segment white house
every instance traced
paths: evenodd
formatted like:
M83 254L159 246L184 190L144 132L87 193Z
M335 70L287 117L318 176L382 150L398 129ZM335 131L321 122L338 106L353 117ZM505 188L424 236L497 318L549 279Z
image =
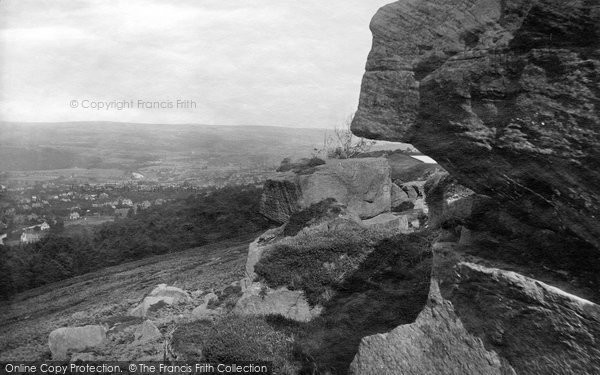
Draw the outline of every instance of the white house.
M31 243L39 241L41 238L41 234L32 230L24 230L22 234L20 239L21 243Z
M71 212L69 216L69 220L78 220L80 217L79 213L75 212Z
M47 222L43 222L40 226L40 228L42 231L49 230L50 228L49 224Z

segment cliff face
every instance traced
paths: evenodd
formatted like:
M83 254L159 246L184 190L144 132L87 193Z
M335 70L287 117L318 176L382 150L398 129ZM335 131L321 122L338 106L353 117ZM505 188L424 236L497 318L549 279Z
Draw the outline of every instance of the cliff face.
M351 367L351 374L378 374L393 371L404 374L457 374L593 374L600 367L600 349L595 343L600 335L600 306L533 279L508 271L457 260L454 243L438 243L434 248L433 275L428 303L414 323L400 326L388 333L369 336L363 339Z
M435 159L465 186L501 202L520 222L590 244L592 248L600 249L600 30L600 8L597 1L523 0L404 0L382 7L370 23L374 38L363 81L359 108L351 127L355 134L369 138L408 142Z
M429 179L424 187L429 209L429 227L439 233L431 247L433 262L430 287L427 304L414 323L399 326L388 333L369 336L363 339L350 369L353 374L401 373L406 374L547 374L551 373L570 374L595 373L600 366L600 351L596 343L600 338L600 306L581 297L589 294L597 297L596 288L587 288L587 283L576 282L564 271L556 272L547 267L525 261L519 253L509 250L516 245L495 232L483 229L493 225L500 231L508 231L513 222L502 217L507 215L489 198L457 185L455 179L446 174L438 174ZM506 251L513 256L512 262L498 258L498 253ZM523 236L532 236L532 228L520 227ZM574 257L573 263L585 268L580 258ZM531 253L532 248L516 248ZM540 244L542 250L549 248Z
M441 231L432 247L434 263L428 303L415 322L385 333L364 338L351 367L351 374L403 373L410 374L500 374L595 373L599 367L600 308L596 303L600 298L600 114L600 8L597 0L560 1L556 0L402 0L381 8L370 24L374 37L363 80L359 108L351 127L355 134L375 139L409 142L439 162L451 175L436 175L425 185L429 214L429 228Z

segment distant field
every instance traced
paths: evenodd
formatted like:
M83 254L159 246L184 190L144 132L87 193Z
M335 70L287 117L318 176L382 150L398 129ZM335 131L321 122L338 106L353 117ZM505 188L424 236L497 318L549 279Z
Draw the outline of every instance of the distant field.
M97 122L55 123L0 123L0 171L9 172L2 178L27 182L36 181L47 181L60 177L102 182L109 180L129 177L131 172L142 171L151 179L161 175L170 181L180 178L182 173L192 171L195 177L204 177L202 173L194 170L220 171L225 170L274 170L284 157L294 158L309 157L323 147L324 139L333 134L332 130L320 129L305 129L259 126L223 126L140 124ZM378 142L372 150L405 148L410 146L402 143Z
M158 284L165 283L189 290L208 290L225 286L243 277L248 245L259 233L252 235L175 253L158 256L124 264L27 291L16 295L10 303L0 303L0 361L15 360L36 360L44 357L48 351L47 341L48 335L52 330L64 326L94 324L123 315Z
M108 169L112 168L125 169L138 169L169 157L191 157L200 158L218 156L222 161L247 160L254 158L256 162L270 162L279 161L285 155L291 156L310 155L314 147L322 143L325 131L321 129L299 129L253 126L162 125L158 124L137 124L94 122L74 123L26 124L0 123L0 170L39 170L66 169L75 167Z
M114 169L107 169L93 168L89 169L81 168L67 168L65 169L35 170L17 171L10 172L7 176L6 180L9 181L50 181L61 177L66 178L77 178L89 180L99 180L103 181L112 180L121 180L125 175L124 170Z

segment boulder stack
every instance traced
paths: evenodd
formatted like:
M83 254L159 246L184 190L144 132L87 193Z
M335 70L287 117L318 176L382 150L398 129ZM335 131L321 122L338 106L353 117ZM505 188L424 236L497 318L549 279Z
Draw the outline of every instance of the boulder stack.
M281 224L288 221L292 213L297 212L323 200L331 198L344 205L352 212L362 218L370 218L384 212L390 211L391 201L391 190L390 167L386 159L382 158L364 158L360 159L329 159L326 164L317 166L306 172L292 173L294 172L283 173L278 176L267 181L264 185L260 208L261 213L272 220Z

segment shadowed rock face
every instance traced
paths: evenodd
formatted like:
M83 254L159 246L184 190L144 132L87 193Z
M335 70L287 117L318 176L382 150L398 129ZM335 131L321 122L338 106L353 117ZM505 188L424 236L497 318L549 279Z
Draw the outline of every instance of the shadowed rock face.
M381 8L371 23L374 40L363 80L359 108L352 125L354 134L376 139L409 142L436 160L465 186L503 203L518 219L531 225L582 240L600 250L600 9L596 0L563 1L559 0L405 0Z
M370 336L363 339L350 369L350 374L367 374L400 373L409 375L426 374L503 374L594 374L600 365L600 349L595 343L600 334L600 306L566 293L561 290L513 272L461 261L454 250L455 244L439 243L434 248L434 268L428 304L414 323L400 326L388 333Z

